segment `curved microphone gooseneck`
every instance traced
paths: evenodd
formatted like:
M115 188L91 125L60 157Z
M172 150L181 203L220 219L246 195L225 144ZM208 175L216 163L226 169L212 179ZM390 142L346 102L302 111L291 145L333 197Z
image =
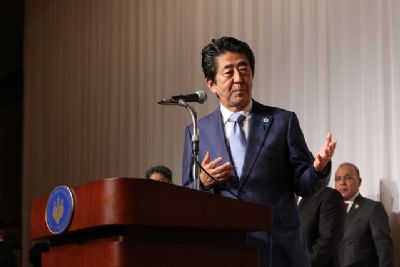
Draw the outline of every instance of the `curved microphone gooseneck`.
M194 108L186 102L193 102L204 103L207 98L207 94L203 91L198 91L194 93L187 95L182 95L172 96L169 100L163 99L157 102L158 104L165 105L175 105L185 107L190 113L193 125L192 144L192 153L194 158L196 162L198 162L199 144L199 136L197 126L197 114ZM193 164L193 176L192 174L193 182L193 189L200 191L200 181L199 176L200 172L198 164Z

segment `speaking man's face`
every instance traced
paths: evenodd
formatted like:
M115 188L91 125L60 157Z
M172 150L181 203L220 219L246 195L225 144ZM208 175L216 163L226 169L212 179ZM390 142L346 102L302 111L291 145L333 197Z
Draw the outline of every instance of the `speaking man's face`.
M218 94L221 104L233 112L242 110L250 101L252 97L252 85L253 77L250 65L247 58L244 54L227 52L217 57L215 83L209 80L206 80L207 85L212 92Z

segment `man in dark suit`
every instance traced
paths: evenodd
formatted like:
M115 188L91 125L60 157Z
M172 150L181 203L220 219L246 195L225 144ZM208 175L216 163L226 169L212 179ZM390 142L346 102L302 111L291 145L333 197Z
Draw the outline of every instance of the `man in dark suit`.
M310 255L311 263L311 267L338 267L339 263L337 255L340 241L342 237L345 218L345 208L343 199L340 193L335 189L328 187L324 187L309 197L302 198L299 204L299 210L302 221L305 237Z
M387 215L381 203L364 197L358 192L362 181L358 168L353 163L342 163L338 168L335 175L335 187L341 194L345 200L348 212L346 216L343 238L342 238L339 251L340 266L348 267L370 267L368 266L390 267L394 266L393 247Z
M309 259L295 199L295 194L302 196L312 194L322 180L325 184L329 179L330 160L334 152L336 141L328 134L313 163L311 163L308 149L296 115L292 112L277 108L262 105L252 99L252 84L255 66L254 55L248 44L231 37L222 37L205 46L202 51L202 65L207 87L219 97L220 105L216 111L199 120L198 125L200 139L199 156L203 170L200 174L201 186L203 190L209 190L217 194L271 207L273 212L272 233L262 232L250 233L248 237L249 243L258 245L260 249L260 266L267 266L267 259L271 256L272 266L310 266ZM191 149L192 126L186 128L183 163L183 185L191 187L193 159ZM272 241L272 249L269 245L269 237ZM273 255L267 255L270 248Z

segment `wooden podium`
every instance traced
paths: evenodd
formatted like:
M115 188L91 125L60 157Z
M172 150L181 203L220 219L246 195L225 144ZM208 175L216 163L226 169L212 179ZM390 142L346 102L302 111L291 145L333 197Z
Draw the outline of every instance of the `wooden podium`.
M52 234L47 228L45 220L45 212L48 196L33 200L31 204L30 217L30 238L34 240L50 239L50 251L42 253L42 267L120 267L149 266L257 266L258 252L256 247L251 247L246 244L246 233L250 231L271 230L271 212L269 208L165 183L145 179L125 178L107 178L72 188L75 205L72 221L67 231L61 234Z

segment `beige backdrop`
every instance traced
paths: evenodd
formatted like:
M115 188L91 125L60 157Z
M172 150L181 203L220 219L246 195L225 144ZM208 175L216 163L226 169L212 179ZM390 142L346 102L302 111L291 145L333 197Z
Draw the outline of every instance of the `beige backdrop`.
M397 249L399 242L399 228L400 130L400 54L400 0L304 0L300 1L262 0L61 0L26 0L25 29L24 167L23 172L23 234L24 266L27 266L29 203L34 198L49 193L54 186L62 184L73 186L104 177L126 176L131 177L143 177L145 169L151 165L162 163L172 168L175 182L180 184L183 129L191 120L185 109L156 105L157 100L172 95L190 93L200 89L206 89L201 71L200 49L213 38L223 35L233 35L248 42L253 47L256 57L254 98L266 104L283 107L297 112L310 148L315 153L323 142L325 133L330 130L338 140L337 152L334 159L334 169L341 161L351 161L359 166L363 177L362 194L384 202L391 219ZM209 92L209 100L203 105L194 105L201 117L216 108L218 100Z

